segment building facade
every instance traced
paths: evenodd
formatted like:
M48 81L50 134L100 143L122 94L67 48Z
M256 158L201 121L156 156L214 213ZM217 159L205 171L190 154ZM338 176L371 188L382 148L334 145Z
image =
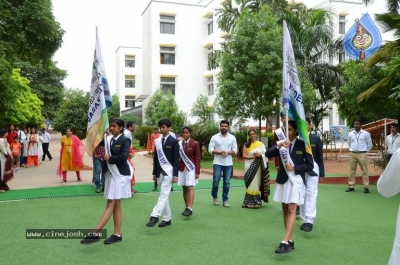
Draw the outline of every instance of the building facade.
M142 48L126 47L119 47L116 52L117 68L117 94L119 95L122 113L132 113L143 117L142 108L145 109L150 97L157 89L169 90L175 95L178 107L186 113L189 122L197 121L196 117L191 117L190 112L195 101L200 94L207 95L209 99L209 104L213 105L218 87L217 80L218 69L211 71L207 70L208 55L213 51L221 49L221 44L229 37L229 33L222 32L218 27L216 9L221 8L228 0L150 0L142 13ZM329 7L333 14L333 20L336 37L344 35L354 23L355 19L360 17L367 12L373 13L384 12L384 5L366 7L362 4L362 0L330 0L327 6L326 1L316 0L303 1L309 8L314 7ZM345 121L339 117L337 105L332 103L329 109L330 113L323 121L322 127L323 131L327 131L331 125L346 125ZM335 64L349 59L344 53L340 53L330 58L330 63ZM248 119L248 125L253 126L259 123ZM129 61L134 57L134 67L130 66ZM209 119L217 119L217 115L212 115Z
M127 110L134 110L138 108L141 104L140 102L137 102L137 98L141 95L143 90L142 59L142 48L138 47L129 47L121 46L117 48L115 53L116 77L116 92L119 97L120 107L121 112L123 113ZM132 113L141 117L141 114L134 111Z

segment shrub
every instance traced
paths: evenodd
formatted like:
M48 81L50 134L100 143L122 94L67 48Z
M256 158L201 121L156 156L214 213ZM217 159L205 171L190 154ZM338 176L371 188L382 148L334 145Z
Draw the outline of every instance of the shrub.
M135 141L137 140L139 141L139 145L144 146L146 147L148 136L152 134L154 128L151 126L136 126L136 129L134 135Z

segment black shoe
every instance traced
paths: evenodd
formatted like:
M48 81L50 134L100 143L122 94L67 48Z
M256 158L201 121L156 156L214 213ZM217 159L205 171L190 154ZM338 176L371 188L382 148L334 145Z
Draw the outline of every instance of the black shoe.
M344 191L346 192L350 192L355 191L354 188L349 187Z
M114 234L112 236L104 241L104 244L112 244L117 242L121 242L122 240L122 235L118 236Z
M52 158L50 158L49 161L52 161Z
M305 227L304 228L304 232L311 232L313 228L313 224L309 223L306 223Z
M157 217L153 217L153 215L147 223L146 226L149 227L153 227L157 222L158 224L159 218Z
M277 249L276 248L275 253L281 254L286 253L291 251L291 249L289 245L290 244L281 243Z
M161 221L161 223L157 226L161 227L165 227L168 226L172 224L171 220L167 221L163 221L165 220Z
M300 211L298 210L296 210L296 216L300 216Z
M158 187L157 185L154 185L152 189L152 191L156 191Z
M300 226L300 230L304 230L304 229L306 225L306 223L304 223Z
M182 215L186 217L188 217L192 215L192 210L191 210L188 208L187 208L183 211Z
M84 239L80 241L80 243L85 245L89 245L93 243L99 242L100 241L100 237L97 235L92 234L94 233L89 233Z
M369 193L369 188L364 188L364 193L367 193L365 194Z
M171 192L173 192L173 186L171 186Z
M104 192L104 186L101 191Z
M294 241L288 241L289 246L291 249L292 251L295 247L294 246Z

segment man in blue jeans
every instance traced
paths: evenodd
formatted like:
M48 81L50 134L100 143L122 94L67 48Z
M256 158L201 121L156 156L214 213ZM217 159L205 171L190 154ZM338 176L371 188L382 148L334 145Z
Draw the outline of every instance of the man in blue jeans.
M223 175L223 193L222 198L224 207L230 207L228 200L228 196L230 185L230 179L232 175L233 171L233 155L237 153L237 144L235 136L229 133L229 121L223 119L220 123L220 132L212 137L209 146L209 153L214 154L213 169L213 185L211 194L213 198L213 203L217 206L219 205L218 196L218 188L221 177L221 172Z
M95 149L92 158L93 156L93 178L96 189L96 193L100 193L102 189L103 192L104 191L105 181L106 165L103 159L104 158L105 150L104 141L103 139ZM105 169L103 169L104 167L105 165ZM100 180L100 176L101 174L101 178Z

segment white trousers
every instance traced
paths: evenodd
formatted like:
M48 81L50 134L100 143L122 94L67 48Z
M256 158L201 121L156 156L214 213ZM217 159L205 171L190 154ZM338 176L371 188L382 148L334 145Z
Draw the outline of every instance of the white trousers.
M319 177L317 176L309 176L307 173L305 177L306 187L306 192L305 196L304 203L303 205L300 205L300 215L303 223L309 223L313 224L316 216L316 202L318 191L318 187Z
M171 191L172 183L172 177L168 176L163 176L161 173L158 179L157 178L157 183L160 190L160 192L158 200L151 214L152 217L158 217L162 215L163 215L163 221L170 221L172 216L171 215L171 211L169 203L169 195Z

